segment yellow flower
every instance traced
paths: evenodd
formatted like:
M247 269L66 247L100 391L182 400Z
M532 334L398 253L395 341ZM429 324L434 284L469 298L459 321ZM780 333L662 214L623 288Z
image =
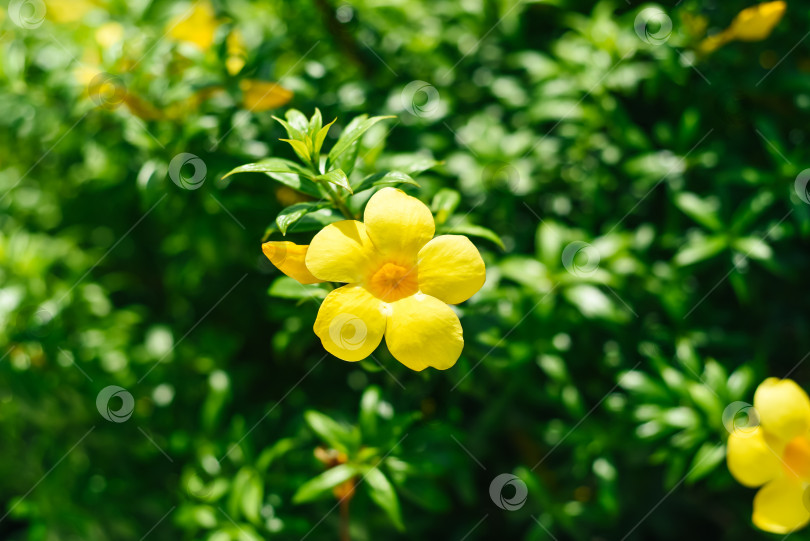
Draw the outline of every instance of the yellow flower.
M175 40L187 42L192 44L202 51L206 51L212 46L219 23L210 2L200 1L190 10L182 13L170 21L168 28L168 35Z
M365 209L364 222L345 220L328 225L315 236L306 255L306 266L313 275L322 280L349 283L329 293L319 309L314 329L326 350L345 361L361 361L374 351L384 336L391 354L410 369L420 371L430 366L442 370L454 366L463 348L462 330L458 317L447 304L461 303L477 292L485 282L485 267L477 248L464 236L444 235L434 238L435 226L431 212L421 201L393 188L384 188L372 196Z
M281 241L283 242L272 241L262 244L262 250L264 254L271 262L275 266L285 274L303 284L311 284L323 282L310 273L305 264L305 258L309 247L305 245L298 245L291 242Z
M280 107L288 103L293 98L293 92L276 83L257 80L250 80L246 79L240 81L240 88L243 94L242 106L250 111L260 112Z
M720 33L707 38L700 44L700 49L706 52L711 52L723 45L733 40L748 41L758 41L763 40L769 36L776 24L780 21L786 10L787 5L783 0L777 0L756 5L745 9L738 14L727 29Z
M240 72L246 63L247 51L241 34L237 28L229 34L226 40L226 48L227 54L226 63L226 69L230 75L235 75Z
M758 388L754 397L754 409L759 420L759 427L733 430L728 441L727 462L730 472L741 484L751 487L761 487L754 499L752 520L755 526L768 532L783 534L802 528L810 521L810 512L803 498L805 490L810 484L810 400L807 395L794 381L787 379L767 378Z

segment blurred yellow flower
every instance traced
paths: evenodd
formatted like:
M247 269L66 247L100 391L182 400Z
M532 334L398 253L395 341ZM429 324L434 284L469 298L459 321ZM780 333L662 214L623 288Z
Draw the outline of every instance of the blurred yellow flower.
M180 14L169 22L168 29L168 35L175 40L191 43L202 51L206 51L213 45L215 33L219 25L213 8L208 1L198 1L191 9Z
M711 52L731 41L737 40L742 41L758 41L763 40L769 36L775 26L781 19L787 8L786 2L779 0L756 5L745 9L738 14L727 29L720 33L704 39L699 48L704 52Z
M116 22L107 22L98 27L95 32L95 38L98 44L105 48L110 47L122 41L124 36L124 29L122 25Z
M243 94L242 105L245 109L252 111L260 112L280 107L288 103L293 98L293 92L276 83L257 80L250 80L246 79L240 81L240 88Z
M238 29L232 31L228 36L226 40L226 49L227 53L226 64L226 69L230 75L235 75L241 71L246 62L247 51L241 34Z
M294 279L303 284L311 284L323 282L310 273L305 264L305 259L308 249L308 245L298 245L291 242L271 242L262 243L262 250L265 256L280 270L286 275Z
M88 0L46 0L45 4L46 8L46 16L55 22L62 24L75 22L80 20L94 7L94 3Z
M322 280L349 283L329 293L319 309L314 329L326 350L345 361L358 361L368 357L385 337L390 353L411 370L420 371L430 366L442 370L452 367L460 356L464 341L459 319L447 304L461 303L476 293L485 282L485 266L477 249L467 237L455 235L434 236L435 226L431 212L421 201L393 188L383 188L372 196L365 209L364 222L345 220L327 226L313 238L306 255L306 266L313 275Z
M760 425L750 428L738 428L732 431L728 441L727 462L730 472L741 484L751 487L761 487L754 499L752 520L755 526L765 531L780 534L791 532L806 526L810 520L810 515L804 495L810 481L810 400L805 392L794 381L787 379L768 378L757 388L754 398L754 409Z

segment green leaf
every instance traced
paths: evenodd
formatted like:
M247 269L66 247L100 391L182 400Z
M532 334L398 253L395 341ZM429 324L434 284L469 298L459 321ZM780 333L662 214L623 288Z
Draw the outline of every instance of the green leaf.
M314 113L310 119L308 123L308 134L310 138L314 140L317 133L321 130L322 126L322 116L320 110L316 107Z
M689 192L683 192L676 195L674 202L683 212L702 225L713 231L722 231L724 227L717 213L719 206L716 202L712 202L700 198L696 195Z
M461 197L458 191L447 188L443 188L436 193L431 204L431 209L434 215L437 224L444 224L456 209L460 203Z
M314 410L308 410L304 415L305 420L312 430L330 446L334 449L348 453L350 449L358 440L351 429L340 424L329 417L321 413Z
M284 114L287 121L298 133L305 134L309 131L309 121L303 113L295 109L290 109Z
M328 156L330 163L333 163L357 141L373 126L380 121L390 118L395 118L392 116L379 116L367 118L367 115L360 115L352 120L347 126L335 144L330 151Z
M289 227L295 223L307 214L323 208L328 204L324 202L305 202L295 204L285 208L279 213L276 219L276 223L281 233L285 236Z
M259 524L261 521L261 509L263 502L264 490L262 482L256 471L251 470L250 475L243 488L241 502L242 511L245 517L254 524Z
M289 173L307 176L311 178L313 175L303 167L289 160L278 158L267 158L257 162L242 165L235 168L222 177L224 179L234 174L254 172L261 173Z
M488 240L494 243L503 250L505 250L505 246L500 238L496 233L489 229L484 227L472 224L455 224L453 225L447 225L440 227L440 232L443 234L454 234L471 236Z
M332 209L325 208L314 212L309 213L294 223L287 231L289 233L299 233L317 231L329 224L346 219L342 214ZM277 224L274 222L267 227L261 242L266 242L269 237L275 232L279 231Z
M407 184L419 187L419 184L409 175L403 172L397 171L383 171L368 176L362 179L354 189L354 193L358 193L362 191L376 187L390 186L394 186L402 184Z
M319 153L322 147L329 130L334 123L335 123L337 119L334 119L333 121L319 129L313 136L313 145L315 153Z
M724 445L706 441L700 448L695 455L693 459L686 478L686 483L691 484L711 473L725 458L726 454L726 450Z
M701 237L690 242L682 247L674 257L673 261L679 266L687 266L712 257L719 253L727 247L727 240L725 236L713 236L711 237Z
M372 385L366 389L362 396L360 404L359 424L363 437L366 442L375 437L377 433L378 409L381 398L381 392L379 387Z
M386 476L376 467L369 470L365 475L364 480L367 484L369 488L369 494L371 498L380 508L384 510L397 528L401 531L405 529L403 523L399 501L393 486Z
M303 141L306 133L302 131L293 126L288 122L277 117L273 116L272 118L278 122L284 127L287 134L290 139L298 140Z
M311 501L328 494L330 494L332 489L356 476L358 472L355 466L348 464L342 464L329 469L300 486L292 498L293 503L299 504Z
M761 261L766 261L772 258L773 252L769 245L759 238L753 237L748 237L744 238L736 239L733 243L734 248L738 251L743 253L747 257Z
M301 284L296 280L285 275L277 278L273 282L268 290L268 294L273 297L291 299L305 299L320 300L325 298L329 291L325 285L321 284Z
M340 169L334 169L326 173L316 177L317 180L323 180L341 187L347 190L351 193L354 193L349 183L346 173Z
M258 162L242 165L232 170L221 178L226 178L231 175L239 173L263 173L278 182L297 191L313 197L323 197L316 183L311 180L314 176L311 172L299 165L291 161L279 158L268 158Z
M290 144L297 155L302 159L307 162L311 162L311 157L310 150L307 145L303 142L298 140L292 139L279 139L282 141L286 142Z
M415 176L427 170L435 167L444 163L445 162L427 158L425 159L418 159L410 162L406 168L404 168L405 172L412 176Z

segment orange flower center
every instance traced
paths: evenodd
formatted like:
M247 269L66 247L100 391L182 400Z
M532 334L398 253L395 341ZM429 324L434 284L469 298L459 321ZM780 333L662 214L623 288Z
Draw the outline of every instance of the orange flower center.
M810 439L803 436L798 436L789 442L785 448L783 455L784 466L789 475L805 479L810 479Z
M389 262L382 265L377 271L372 274L368 284L368 289L377 297L386 302L393 302L414 294L418 292L418 283L416 266L407 267L394 263Z

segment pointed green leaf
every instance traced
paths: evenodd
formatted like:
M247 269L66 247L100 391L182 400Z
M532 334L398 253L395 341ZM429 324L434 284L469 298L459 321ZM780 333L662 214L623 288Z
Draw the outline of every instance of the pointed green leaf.
M278 215L276 219L276 223L281 233L285 236L289 227L299 220L308 213L318 210L326 206L325 202L309 202L305 203L298 203L285 208Z
M309 130L309 122L306 116L301 112L295 109L290 109L285 113L285 117L290 126L302 134L306 134Z
M384 510L397 528L401 531L405 529L403 524L400 506L394 487L385 475L376 467L367 472L364 479L369 488L369 494L372 499L380 508Z
M279 139L282 141L286 142L290 144L297 155L303 160L307 162L311 162L311 156L309 146L304 142L298 140L290 139Z
M331 447L337 450L348 453L351 447L355 442L355 436L353 430L337 422L331 418L321 413L314 410L308 410L304 415L305 420L312 430L320 437Z
M326 137L331 126L335 123L337 119L335 119L328 124L317 131L314 136L314 146L315 152L320 152Z
M329 159L332 164L357 141L373 126L380 121L389 118L395 118L392 116L378 116L369 118L365 115L360 115L351 121L345 129L329 153Z
M322 175L319 175L316 179L325 181L339 186L347 190L351 193L354 193L350 185L347 177L343 170L339 169L335 169L331 171Z
M419 184L408 174L398 171L383 171L368 176L361 180L353 190L356 193L375 187L392 186L403 184L413 185L419 187Z
M275 116L271 117L281 124L285 129L290 139L298 140L303 141L304 137L304 132L296 128L286 121Z
M292 225L287 232L292 233L299 233L317 231L329 224L346 219L342 214L332 209L325 208L307 214ZM279 230L277 225L274 221L266 229L261 242L266 242L271 235Z
M222 177L223 179L234 174L241 173L255 172L266 173L272 172L277 173L290 173L299 174L312 177L311 173L301 166L289 160L278 158L266 158L258 162L246 164L235 168Z
M320 110L315 107L315 111L308 123L308 133L310 137L314 140L316 138L316 134L321 130L322 126L322 116Z
M713 237L703 237L693 240L682 247L674 257L673 261L679 266L687 266L712 257L726 248L727 244L727 240L725 236L715 236Z
M505 246L500 238L496 233L489 229L484 227L472 224L456 224L452 225L446 225L440 228L441 234L449 234L466 235L485 239L494 243L503 250L505 250Z
M692 193L688 192L681 192L675 198L675 203L683 212L702 225L713 231L722 231L724 227L718 215L718 206L716 202L703 199Z
M434 213L436 224L444 224L456 209L460 202L461 197L458 191L446 188L443 188L436 193L431 204L431 211Z
M272 297L299 300L311 300L318 301L325 298L329 291L327 286L320 284L302 284L293 278L286 276L280 276L273 282L268 290L268 295Z
M294 495L292 501L297 504L308 502L329 494L333 488L349 480L358 473L356 468L349 464L341 464L330 469L301 485Z

